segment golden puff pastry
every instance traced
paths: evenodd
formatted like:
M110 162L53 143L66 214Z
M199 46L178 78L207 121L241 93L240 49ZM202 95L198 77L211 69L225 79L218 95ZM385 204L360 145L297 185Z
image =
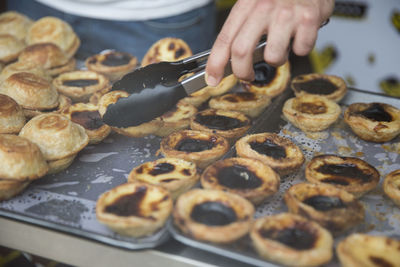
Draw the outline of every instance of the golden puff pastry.
M67 116L71 121L80 125L85 128L85 130L89 138L89 144L96 144L100 142L106 138L110 134L111 130L110 126L104 124L101 117L97 106L90 103L75 103L62 111L62 114Z
M323 96L333 101L338 102L346 95L347 91L347 86L344 80L338 76L325 74L316 73L307 74L299 75L293 78L291 82L291 87L297 96L304 94L309 94Z
M73 71L76 66L76 61L74 58L70 58L56 45L52 43L48 42L49 43L43 43L33 44L26 47L20 54L17 61L23 62L23 64L29 63L30 64L34 64L43 68L48 72L48 74L54 77L64 72Z
M354 103L348 106L344 113L344 120L350 127L355 134L363 140L375 142L385 142L393 139L400 134L400 109L388 104L382 103L374 102L372 103Z
M144 56L140 65L145 66L153 63L157 63L162 61L166 61L168 62L180 60L193 55L193 54L188 44L182 39L176 38L167 37L159 40L150 47Z
M0 179L18 181L22 182L34 180L42 177L47 173L49 168L41 151L37 145L25 138L19 136L8 134L0 134Z
M55 17L47 16L35 21L29 29L26 38L26 43L29 45L40 43L53 43L59 47L67 56L68 58L72 58L80 45L80 40L79 38L68 23L60 19Z
M42 67L34 63L17 61L13 63L7 64L4 68L0 73L0 83L5 80L10 76L15 73L22 72L28 72L34 74L47 80L51 82L52 78L50 74Z
M189 128L191 118L197 113L197 108L190 104L188 104L182 101L179 101L174 108L167 112L157 119L162 120L162 124L161 128L154 133L155 135L163 137L168 135L175 131L177 131Z
M15 100L8 96L0 93L0 134L18 134L21 129L25 124L26 120L23 110L19 104Z
M241 137L247 132L251 125L251 119L245 115L239 112L226 110L206 109L199 112L191 118L190 125L191 129L205 132L214 133L221 136L225 138L230 142L233 142L237 139Z
M276 171L279 175L283 176L297 171L302 165L305 159L303 153L299 147L289 139L274 133L259 133L245 136L239 139L235 144L236 152L239 157L258 159Z
M28 30L33 23L33 21L28 17L23 14L20 13L15 11L8 11L0 14L0 34L9 34L15 37L19 40L24 41Z
M182 130L180 131L174 132L163 138L160 144L160 152L166 157L171 157L180 158L189 161L194 162L198 168L203 169L215 161L221 158L229 149L229 142L223 137L213 133L191 130Z
M287 206L288 206L289 212L300 215L311 220L313 220L330 231L335 235L343 232L359 224L364 221L365 211L363 204L359 201L353 195L342 189L326 184L316 184L300 183L292 186L285 192L284 199Z
M65 161L64 159L75 155L85 147L89 143L89 138L83 127L73 122L63 115L52 113L39 115L31 119L22 129L19 134L19 135L28 139L32 142L38 145L46 159L48 162L59 160L63 162L71 163L71 160Z
M385 176L383 184L383 189L385 193L396 205L400 207L400 169L396 170L391 172Z
M298 128L306 132L314 132L321 131L326 129L336 121L339 117L341 113L341 108L337 103L322 96L308 94L304 94L293 98L288 99L284 104L282 111L286 119Z
M396 267L400 265L400 255L399 251L400 245L400 240L380 235L373 235L358 233L354 233L339 242L336 248L336 253L342 266L345 267L357 267L361 266L366 267L375 267L379 266L392 267Z
M232 74L223 78L218 85L214 87L210 86L205 87L204 89L208 91L208 93L211 97L215 97L221 95L222 95L231 90L237 83L238 79Z
M154 161L146 162L132 169L127 178L128 182L141 182L159 185L168 190L171 194L172 199L176 199L177 197L191 188L197 183L200 177L195 164L191 162L176 158L161 158Z
M275 215L263 217L256 220L252 227L250 234L251 239L254 246L259 255L263 258L286 266L320 266L330 261L333 255L333 238L329 231L320 226L316 223L303 217L288 213L281 213Z
M39 109L23 109L25 117L29 119L36 116L41 114L52 113L61 113L70 106L72 105L72 103L71 99L63 95L59 94L58 100L58 104L59 103L57 107L50 109L39 110Z
M136 126L126 127L118 127L110 126L114 131L120 134L130 137L142 137L156 132L163 126L163 121L158 119L153 120ZM117 91L112 91L107 93L101 97L98 104L99 110L100 115L103 117L107 110L108 106L117 102L121 98L127 98L130 94L125 91L115 90Z
M271 99L267 96L262 94L258 94L251 92L234 92L211 98L209 102L209 107L216 109L228 110L237 111L242 113L252 118L256 117L271 103Z
M0 62L7 63L9 63L16 60L21 52L25 47L25 43L22 41L11 35L7 34L0 34Z
M283 92L286 88L290 81L291 73L289 60L284 64L276 68L269 65L264 62L260 62L254 65L255 76L255 80L253 82L249 82L241 81L243 88L248 91L253 92L257 94L263 94L268 96L272 98L278 95Z
M235 194L218 190L197 189L193 189L179 196L176 202L173 211L173 219L174 223L184 234L196 239L216 243L230 243L242 237L248 233L253 222L254 208L251 202L240 196Z
M61 74L57 77L52 82L54 86L58 91L60 93L67 96L76 102L87 102L92 94L98 91L104 90L108 90L111 85L107 77L99 73L93 71L81 70L75 70L77 71L66 72Z
M125 183L114 188L101 195L97 201L96 208L96 216L99 222L104 224L119 234L134 237L141 237L150 235L154 233L158 230L163 227L171 212L173 205L172 200L168 191L160 186L142 183Z
M315 156L307 165L305 171L305 176L308 181L312 183L317 183L330 184L345 190L358 198L376 187L380 180L380 174L373 166L358 158L352 157L344 157L326 154Z
M134 70L138 66L138 61L136 57L129 53L116 51L112 50L108 50L99 54L94 55L90 57L85 60L85 65L88 70L94 71L100 73L104 75L112 81L116 81L126 74Z
M209 100L211 96L210 96L208 87L205 87L193 93L188 96L181 99L180 102L183 102L192 105L197 108L199 108L203 105L206 104L207 100Z
M0 201L8 200L12 198L22 192L30 183L30 181L26 181L10 180L0 179Z
M25 109L40 110L46 110L54 108L59 105L59 95L57 91L48 80L31 73L24 72L20 72L12 75L5 80L0 88L0 93L5 94L11 97L20 105Z
M262 203L266 199L276 193L279 189L280 179L279 175L268 166L259 161L254 159L233 157L217 161L204 170L201 176L201 184L204 189L211 189L220 190L233 193L241 196L249 200L255 205Z

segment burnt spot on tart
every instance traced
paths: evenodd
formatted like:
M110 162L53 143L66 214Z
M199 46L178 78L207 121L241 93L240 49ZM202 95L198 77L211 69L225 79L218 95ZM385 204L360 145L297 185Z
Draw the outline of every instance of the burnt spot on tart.
M375 265L373 266L384 267L394 267L394 265L386 260L382 257L373 256L369 256L369 260Z
M219 201L204 201L206 202L199 203L195 205L190 213L190 217L196 222L210 226L221 226L229 224L234 222L238 219L235 210L231 207Z
M294 109L302 113L311 114L323 114L327 112L327 107L324 102L320 101L309 102L295 101L294 100L293 107Z
M266 139L262 142L255 141L251 142L250 141L250 145L251 149L261 154L277 159L285 158L287 156L285 147L278 144L272 140L270 139Z
M224 100L234 103L237 103L243 101L253 101L257 99L255 93L251 92L238 92L234 94L230 94L229 96L224 97Z
M253 67L255 75L255 79L250 83L256 86L261 87L265 86L271 83L275 78L277 73L276 68L262 61L254 64Z
M175 169L175 165L165 162L161 163L160 163L153 167L149 172L149 174L155 176L159 175L173 172ZM163 181L165 181L164 179Z
M310 94L328 95L334 93L337 89L338 91L338 86L330 81L331 80L321 77L320 78L316 78L308 80L300 81L299 81L292 83L292 86L296 88L296 90L303 91Z
M264 238L271 239L275 241L279 242L293 249L298 250L307 250L312 249L315 245L317 238L317 236L314 229L310 229L310 227L307 227L307 223L301 222L297 222L292 226L286 227L282 229L272 228L267 229L261 228L258 233Z
M310 206L319 211L328 211L333 209L337 209L346 208L346 204L338 197L334 196L314 195L309 197L308 197L303 200L303 203Z
M352 179L358 180L361 182L368 182L373 179L372 175L364 172L356 165L351 163L345 163L341 164L324 164L318 167L316 170L321 173L329 175L329 177L322 180L323 182L343 184L350 184Z
M85 128L85 129L92 130L96 130L103 126L104 124L101 117L99 112L97 110L93 111L86 110L82 111L74 111L70 114L71 118L72 121L79 124Z
M132 57L130 54L126 53L117 52L113 52L111 53L107 53L101 61L102 66L103 65L112 67L125 65L129 64L132 59Z
M243 121L236 118L221 115L215 114L206 114L198 113L195 117L194 121L210 129L221 130L230 130L243 127L243 126L247 125L247 123Z
M226 187L236 189L253 189L262 186L262 181L255 173L250 170L245 166L237 165L229 166L220 169L217 174L217 179L220 184Z
M352 112L352 114L356 115L361 116L370 120L381 122L389 122L393 121L393 118L390 113L387 112L382 104L378 103L372 103L369 105L364 109L362 109Z
M98 79L65 79L67 80L63 80L62 83L63 86L74 87L86 87L96 85L99 83Z
M179 151L191 153L194 152L199 152L203 151L210 150L215 146L215 139L211 138L212 139L196 139L187 137L182 139L176 144L175 149Z
M180 58L182 56L186 53L186 50L182 47L181 47L175 51L175 55L174 55L176 59Z

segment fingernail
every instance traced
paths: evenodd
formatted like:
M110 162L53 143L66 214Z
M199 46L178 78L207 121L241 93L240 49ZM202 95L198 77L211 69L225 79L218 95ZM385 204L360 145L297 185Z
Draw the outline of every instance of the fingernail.
M218 85L218 81L215 77L210 75L206 75L206 83L210 86L214 87Z

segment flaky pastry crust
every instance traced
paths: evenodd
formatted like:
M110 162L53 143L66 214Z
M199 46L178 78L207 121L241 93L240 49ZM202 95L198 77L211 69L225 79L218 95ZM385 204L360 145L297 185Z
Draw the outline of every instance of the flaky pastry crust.
M17 134L24 125L26 121L23 110L19 104L15 100L8 96L0 93L0 134L4 134L11 133Z
M393 171L386 175L384 179L383 185L383 189L385 193L396 205L400 207L400 169Z
M15 11L7 11L0 14L0 34L9 34L15 37L19 40L24 41L26 35L28 30L33 23L33 22L30 18L23 14Z
M21 52L25 47L25 43L22 41L11 35L7 34L0 34L0 62L7 63L11 62L16 60Z

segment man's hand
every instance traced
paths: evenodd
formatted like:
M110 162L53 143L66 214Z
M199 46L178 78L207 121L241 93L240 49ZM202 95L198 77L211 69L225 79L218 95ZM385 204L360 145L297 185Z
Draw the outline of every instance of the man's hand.
M294 54L301 56L307 55L314 47L320 25L330 17L334 7L334 0L238 0L233 7L218 36L213 46L206 68L207 83L211 86L216 86L222 78L225 66L231 57L232 71L238 78L250 81L254 79L254 73L252 65L252 58L253 52L263 34L267 34L267 44L264 53L264 58L266 62L274 66L279 66L287 61L291 43Z

